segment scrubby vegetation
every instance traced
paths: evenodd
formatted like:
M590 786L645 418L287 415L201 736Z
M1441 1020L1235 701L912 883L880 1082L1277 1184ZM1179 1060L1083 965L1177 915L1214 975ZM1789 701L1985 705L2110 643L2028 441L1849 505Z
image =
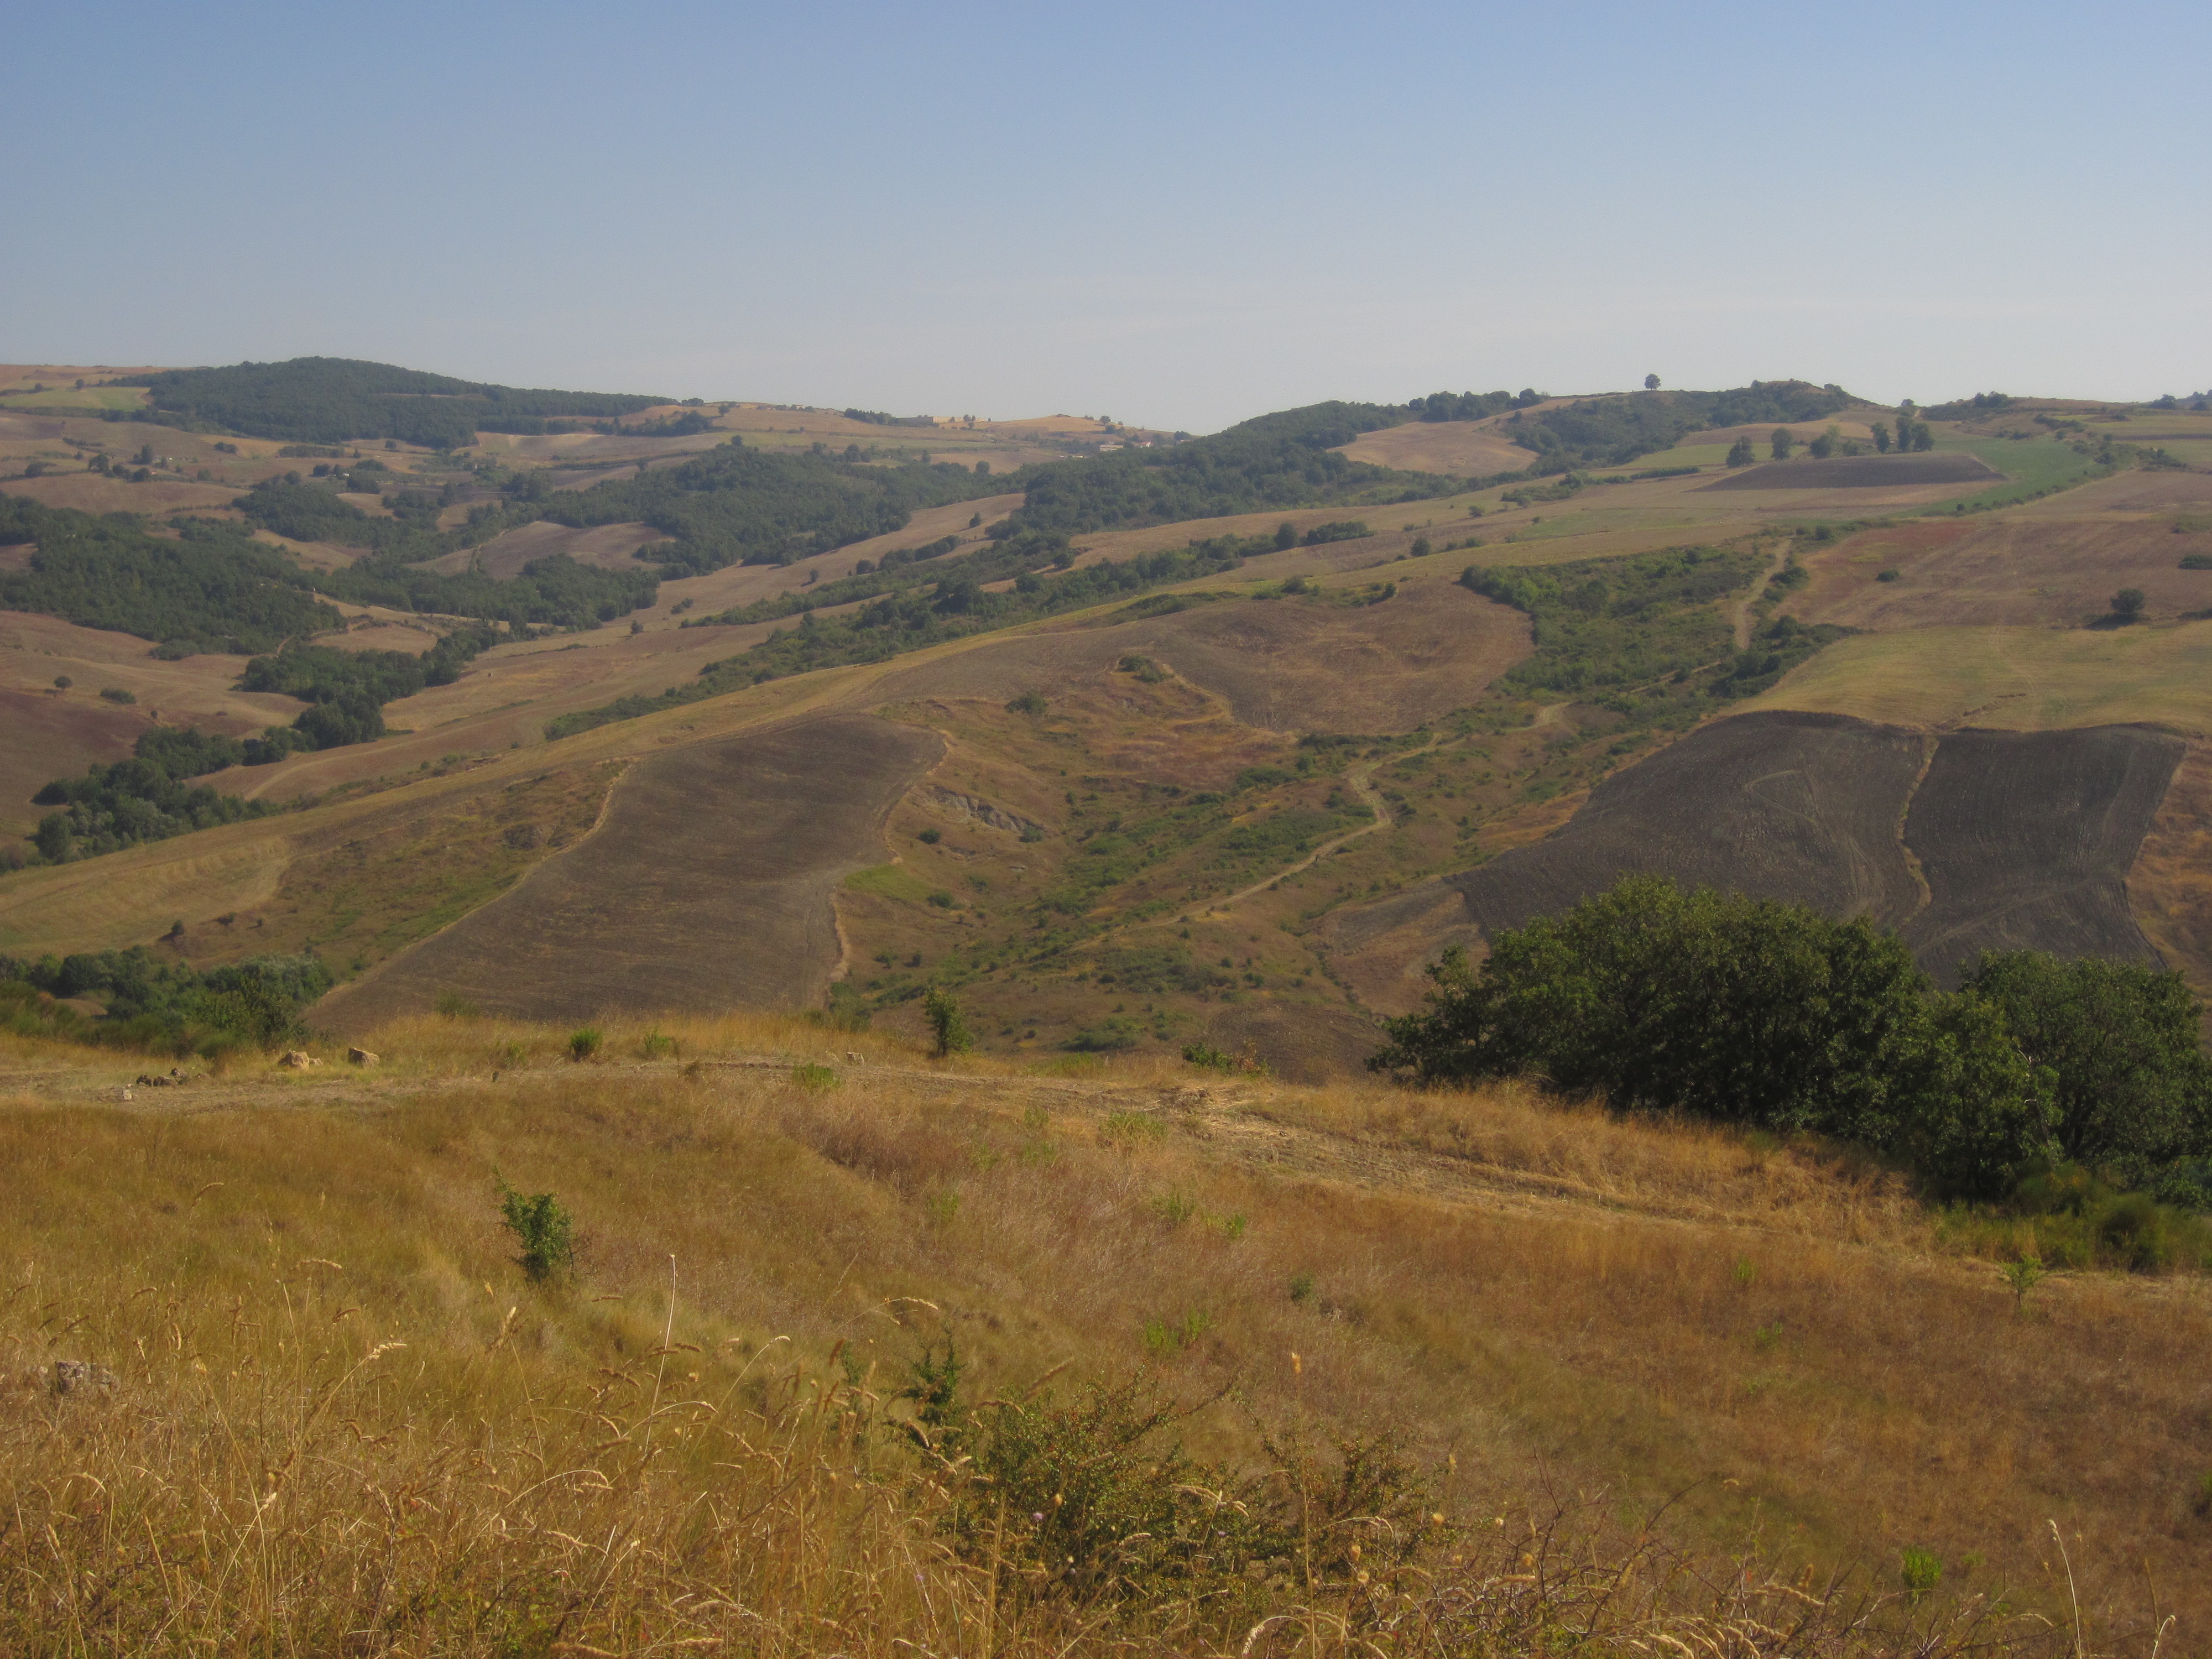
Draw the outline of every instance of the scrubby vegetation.
M1566 1094L1599 1096L1618 1112L1674 1112L1783 1133L1812 1133L1867 1146L1912 1165L1939 1194L1978 1200L2005 1199L2031 1177L2075 1164L2106 1171L2127 1185L2192 1182L2212 1150L2212 1068L2197 1043L2198 1006L2175 975L2106 962L2063 964L2033 952L1984 954L1957 994L1938 993L1901 943L1861 919L1837 922L1802 907L1677 888L1662 878L1635 877L1558 916L1499 933L1479 970L1456 951L1433 967L1426 1010L1389 1023L1390 1042L1370 1064L1432 1085L1533 1074Z
M316 445L386 438L439 449L466 446L479 430L524 434L545 432L550 419L617 417L668 401L651 396L523 390L356 360L311 357L276 362L167 371L125 383L145 386L155 409L199 424L250 435Z
M132 758L90 767L82 777L49 781L33 797L34 804L64 808L42 817L33 838L40 855L50 864L61 864L218 825L259 817L279 809L261 799L249 799L188 782L191 778L236 764L277 759L290 745L265 739L237 739L158 726L140 734Z
M1620 466L1641 455L1669 449L1693 431L1771 422L1801 422L1824 418L1844 410L1853 399L1839 387L1787 380L1762 382L1729 391L1714 392L1649 391L1577 401L1563 407L1519 413L1499 424L1499 432L1548 460Z
M1414 501L1450 492L1455 481L1428 474L1403 472L1355 462L1331 452L1364 432L1398 423L1404 411L1382 405L1328 403L1257 417L1212 435L1165 447L1136 448L1027 470L1008 485L1027 490L1025 503L994 533L1066 537L1091 532L1280 508L1357 502Z
M53 615L81 626L127 633L169 645L177 656L204 651L247 653L276 648L284 640L340 626L339 612L316 599L306 574L273 548L205 526L187 526L180 539L151 536L126 514L102 517L0 495L0 546L34 542L38 547L25 569L0 572L0 607Z
M472 572L447 575L422 567L429 560L482 544L503 532L544 516L532 501L503 508L495 502L478 505L465 525L443 532L436 527L443 492L402 491L388 496L395 517L375 519L340 498L333 486L281 478L261 483L240 499L239 508L253 525L290 538L368 549L369 556L337 568L301 573L299 579L334 599L417 612L562 628L590 628L655 603L659 576L653 568L612 570L580 564L562 553L532 560L514 577L496 580ZM204 537L236 536L236 531L210 523L199 527Z
M741 654L706 666L697 679L652 697L633 696L549 721L546 735L556 738L708 698L755 684L823 667L879 661L934 643L1144 592L1146 589L1234 570L1249 553L1272 548L1273 539L1229 537L1049 575L1025 568L1007 591L985 592L982 575L967 561L925 575L908 573L893 591L845 616L824 618L808 609L795 629L781 629ZM791 595L709 620L744 621L788 612ZM1066 563L1064 555L1035 548L1015 557L1049 570ZM841 582L818 588L827 603L837 603Z
M0 1019L16 1036L47 1036L100 1046L173 1055L216 1055L240 1046L269 1048L304 1036L300 1013L334 982L329 969L314 954L260 957L198 972L179 962L164 962L145 946L26 961L0 956ZM104 1006L104 1015L88 1015L62 999L89 999Z
M671 538L642 552L672 575L699 574L734 563L780 564L902 529L915 510L1019 488L950 463L877 465L821 452L774 452L745 447L735 439L691 461L597 484L588 490L540 495L521 481L525 498L536 503L536 516L574 526L641 521L665 532Z

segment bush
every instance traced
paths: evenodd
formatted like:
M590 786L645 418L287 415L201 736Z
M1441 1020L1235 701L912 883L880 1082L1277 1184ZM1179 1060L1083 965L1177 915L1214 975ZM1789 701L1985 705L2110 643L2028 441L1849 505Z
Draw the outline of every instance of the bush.
M1967 1196L1998 1197L2051 1155L2053 1109L1996 1011L1972 997L1939 996L1900 943L1860 919L1838 923L1802 907L1679 889L1665 879L1637 876L1558 916L1498 934L1480 971L1455 949L1433 968L1426 1011L1388 1022L1391 1042L1368 1063L1432 1084L1534 1074L1563 1092L1601 1096L1614 1110L1679 1112L1779 1132L1814 1131L1912 1158L1940 1189Z
M580 1063L592 1060L602 1048L604 1039L602 1031L597 1027L585 1027L572 1032L567 1042L572 1061Z
M933 1036L933 1054L940 1058L967 1051L972 1045L972 1040L958 1003L947 989L932 985L925 994L923 1015Z
M104 700L121 705L135 705L137 701L134 693L124 688L113 687L105 687L100 690L98 695Z
M573 1215L550 1194L524 1195L495 1175L504 1227L519 1243L522 1250L516 1261L532 1281L541 1282L573 1272L575 1249Z
M2089 957L2066 963L2045 952L1985 952L1970 965L1962 988L1997 1009L2027 1061L2047 1074L2056 1111L2055 1139L2064 1159L2109 1172L2127 1186L2146 1186L2175 1160L2212 1155L2212 1066L2198 1044L2200 1008L2179 974Z
M956 1500L942 1522L956 1553L995 1579L998 1595L1009 1601L1048 1600L1092 1607L1167 1596L1240 1602L1255 1590L1249 1575L1259 1564L1292 1561L1317 1574L1382 1573L1407 1562L1432 1534L1425 1481L1387 1437L1345 1440L1326 1463L1294 1438L1261 1438L1269 1468L1258 1474L1194 1459L1175 1437L1177 1428L1212 1401L1179 1403L1144 1376L1091 1384L1068 1402L1032 1395L970 1408L960 1397L965 1370L949 1339L942 1357L925 1350L899 1395L914 1407L905 1434L933 1460ZM1166 1346L1202 1336L1205 1316L1189 1314L1173 1322L1154 1322Z

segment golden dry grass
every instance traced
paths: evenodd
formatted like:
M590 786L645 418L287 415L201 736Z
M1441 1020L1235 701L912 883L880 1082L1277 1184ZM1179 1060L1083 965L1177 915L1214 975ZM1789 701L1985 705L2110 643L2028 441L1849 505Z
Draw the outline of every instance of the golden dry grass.
M2010 730L2048 730L2128 721L2155 721L2194 736L2212 729L2212 623L2192 623L2105 630L2061 630L2021 627L1929 627L1846 638L1830 647L1747 708L1806 709L1851 714L1871 720L1923 727L1969 725Z
M1593 1652L1896 1650L1903 1633L1782 1639L1778 1591L1753 1607L1726 1593L1770 1581L1896 1590L1901 1547L1942 1557L1944 1595L1875 1619L1935 1618L1954 1592L2070 1617L2049 1521L2061 1524L2092 1651L2145 1651L2157 1616L2177 1615L2165 1651L2202 1651L2212 1611L2191 1498L2208 1312L2197 1286L2062 1277L2020 1318L1991 1273L1941 1256L1893 1176L1804 1151L1561 1110L1516 1092L1414 1098L1376 1087L1193 1089L1173 1071L1127 1066L1086 1080L920 1060L883 1038L754 1018L608 1028L602 1065L563 1064L561 1032L477 1021L421 1020L380 1033L377 1072L239 1073L112 1107L124 1061L10 1038L1 1046L0 1228L15 1291L0 1306L0 1454L15 1524L0 1530L0 1639L15 1653L1063 1652L1235 1650L1258 1614L1279 1616L1248 1652L1515 1652L1542 1634L1506 1617L1523 1587L1591 1559L1622 1564L1653 1501L1680 1494L1656 1536L1710 1566L1667 1585L1633 1565ZM1255 1464L1261 1427L1316 1438L1389 1429L1431 1474L1446 1526L1409 1576L1261 1583L1231 1627L1169 1599L1121 1616L1018 1596L938 1532L945 1492L880 1429L907 1359L948 1328L974 1362L975 1396L1137 1370L1188 1400L1237 1389L1185 1425L1194 1451ZM580 1282L533 1287L514 1268L495 1206L495 1174L569 1204L586 1240ZM1558 1561L1536 1553L1560 1494L1588 1497L1588 1532ZM54 1360L107 1366L114 1392L54 1395ZM1496 1639L1439 1622L1445 1603L1496 1613ZM1723 1639L1693 1614L1762 1619L1769 1633ZM826 1060L827 1087L793 1072Z

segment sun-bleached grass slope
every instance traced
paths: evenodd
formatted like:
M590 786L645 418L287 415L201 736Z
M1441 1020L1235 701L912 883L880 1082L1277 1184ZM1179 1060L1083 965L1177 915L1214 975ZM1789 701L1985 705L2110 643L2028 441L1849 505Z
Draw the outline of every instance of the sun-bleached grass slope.
M975 1397L1136 1371L1186 1401L1223 1395L1184 1430L1197 1453L1256 1463L1261 1431L1398 1435L1466 1541L1504 1513L1516 1540L1556 1493L1597 1493L1600 1529L1678 1496L1662 1535L1700 1551L1755 1542L1760 1568L1895 1590L1899 1550L1928 1548L1947 1563L1944 1588L2059 1610L2045 1522L2062 1521L2099 1641L2137 1621L2148 1568L2187 1649L2212 1613L2190 1573L2205 1524L2191 1512L2207 1310L2195 1285L2061 1280L2021 1317L1990 1268L1930 1254L1932 1233L1886 1174L1709 1131L1616 1122L1510 1091L1419 1098L1371 1085L1310 1091L1155 1066L1042 1076L975 1060L933 1063L878 1036L751 1018L607 1030L597 1064L567 1064L565 1032L465 1019L418 1021L377 1035L382 1066L275 1075L255 1066L112 1107L131 1060L11 1041L0 1078L0 1240L15 1288L0 1311L7 1480L32 1506L0 1547L14 1650L228 1650L253 1641L319 1652L339 1631L379 1630L386 1651L488 1651L545 1634L612 1652L709 1638L775 1651L980 1650L988 1590L932 1531L930 1489L872 1429L915 1354L949 1330L974 1364ZM531 1286L497 1224L499 1178L571 1206L586 1244L574 1285ZM40 1387L58 1358L101 1364L119 1377L112 1399L57 1398ZM1435 1591L1502 1565L1464 1540L1424 1559ZM1010 1651L1076 1635L1041 1612L1005 1637ZM1188 1623L1160 1648L1215 1645Z

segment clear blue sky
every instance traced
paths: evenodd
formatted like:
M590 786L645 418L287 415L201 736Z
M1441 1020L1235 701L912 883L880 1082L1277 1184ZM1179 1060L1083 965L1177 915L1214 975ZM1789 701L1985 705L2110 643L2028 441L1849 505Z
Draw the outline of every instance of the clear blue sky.
M1653 371L1681 387L1793 375L1923 403L1983 388L2130 398L2212 386L2212 198L2203 121L2212 9L2203 4L1144 5L44 4L0 0L0 166L7 180L0 352L7 361L189 363L338 354L513 383L1006 416L1064 410L1206 431L1253 413L1334 397L1395 400L1437 388L1618 389Z

